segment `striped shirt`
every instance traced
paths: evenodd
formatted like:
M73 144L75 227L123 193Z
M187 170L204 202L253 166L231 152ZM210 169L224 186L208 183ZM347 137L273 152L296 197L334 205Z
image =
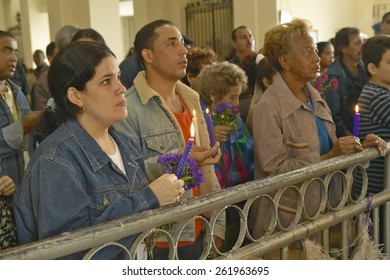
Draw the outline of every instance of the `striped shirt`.
M379 136L387 142L390 141L390 90L384 87L369 82L363 87L358 103L360 111L360 115L359 138L363 139L369 133L375 134ZM368 177L368 193L377 193L383 191L384 165L384 158L380 157L371 161L369 167L366 169ZM360 193L361 189L362 179L360 171L356 170L354 178L354 189L355 193Z

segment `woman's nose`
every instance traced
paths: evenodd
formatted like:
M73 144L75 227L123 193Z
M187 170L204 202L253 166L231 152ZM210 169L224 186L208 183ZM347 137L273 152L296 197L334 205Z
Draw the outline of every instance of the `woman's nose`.
M120 80L118 80L118 87L117 92L120 94L124 94L126 90L126 87L122 84Z

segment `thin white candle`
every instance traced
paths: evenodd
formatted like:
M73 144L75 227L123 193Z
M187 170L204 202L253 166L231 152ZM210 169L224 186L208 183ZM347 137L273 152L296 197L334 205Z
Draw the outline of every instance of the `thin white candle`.
M193 115L192 122L194 127L195 139L195 143L197 146L201 146L200 136L199 131L198 120L197 122L196 112L197 111L193 110Z

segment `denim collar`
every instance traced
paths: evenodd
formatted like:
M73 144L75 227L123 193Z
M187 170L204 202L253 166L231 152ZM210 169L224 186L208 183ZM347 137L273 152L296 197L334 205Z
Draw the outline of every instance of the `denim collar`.
M15 94L19 92L22 89L11 80L10 79L6 79L6 81L10 87L12 92Z
M92 136L81 126L77 120L73 119L66 121L65 126L66 124L67 129L75 140L77 142L87 158L91 166L95 172L111 161L109 157L101 148ZM109 133L113 138L117 144L121 152L126 157L122 157L124 162L128 158L135 160L141 158L142 156L141 154L130 146L130 143L125 143L125 139L117 132L111 127L109 129Z

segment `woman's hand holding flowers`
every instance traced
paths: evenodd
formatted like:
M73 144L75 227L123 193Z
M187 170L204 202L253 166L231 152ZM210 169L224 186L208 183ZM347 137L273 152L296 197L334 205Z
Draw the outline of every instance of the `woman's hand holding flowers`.
M222 125L217 125L215 126L214 127L214 133L216 141L222 143L226 141L228 137L228 134L234 129L230 126Z
M177 202L185 191L183 187L185 182L181 179L179 179L173 174L164 174L151 183L149 185L159 201L160 206L171 204Z
M231 104L230 103L220 102L215 106L214 111L212 114L212 118L214 123L214 127L219 126L227 126L231 128L232 130L237 131L238 127L237 123L240 119L240 114L239 109L238 107Z

